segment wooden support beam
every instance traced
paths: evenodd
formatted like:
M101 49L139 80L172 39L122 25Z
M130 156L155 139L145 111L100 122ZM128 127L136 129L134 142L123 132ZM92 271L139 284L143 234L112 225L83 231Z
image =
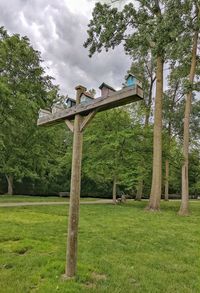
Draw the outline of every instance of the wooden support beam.
M83 134L80 130L80 127L82 120L80 115L76 115L74 123L74 133L73 144L72 165L71 178L70 197L70 201L68 227L67 251L66 262L66 269L65 273L67 278L71 278L75 276L77 264L77 256L78 234L79 211L80 201L81 175L82 148L83 138Z
M80 130L81 131L83 131L93 118L96 114L97 112L98 111L93 111L89 113L84 119L81 125Z
M74 132L74 126L72 122L68 120L65 120L65 122L67 126L71 132Z
M77 104L76 106L70 107L72 108L62 110L54 114L48 115L46 117L42 117L38 119L37 125L39 126L46 125L58 124L58 123L63 121L64 120L73 120L75 116L75 115L79 114L83 116L86 116L92 111L98 110L98 112L106 110L127 104L135 101L140 100L143 98L143 91L140 87L136 86L129 86L131 87L126 87L121 90L118 91L113 93L106 97L100 97L93 100L90 103L86 104Z
M67 254L66 258L67 258L65 274L67 278L71 278L75 276L77 263L77 251L78 233L79 211L80 199L81 177L81 168L82 154L83 134L80 129L82 122L82 115L75 115L74 126L73 148L72 161L71 179L70 194L70 199L69 214L68 229L67 250ZM77 93L77 97L76 102L79 103L81 94L85 91L85 88L79 86L76 87Z
M80 192L81 186L81 169L82 153L83 135L83 131L95 115L98 112L106 110L130 103L139 100L143 99L143 92L141 88L137 86L126 87L105 97L100 97L87 104L80 104L80 100L81 94L85 92L86 88L79 86L76 87L77 94L76 95L76 105L68 109L61 110L53 114L50 112L41 112L37 124L39 126L57 124L64 121L68 127L73 133L73 148L72 161L71 176L70 199L69 213L68 230L67 249L65 277L70 278L74 277L76 272L77 256L78 225L79 219ZM70 121L74 120L74 124Z

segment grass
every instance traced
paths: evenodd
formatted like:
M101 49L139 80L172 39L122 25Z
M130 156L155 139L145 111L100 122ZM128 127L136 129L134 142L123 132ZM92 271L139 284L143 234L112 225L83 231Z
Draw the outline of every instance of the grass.
M11 202L15 203L20 202L60 202L69 201L69 198L65 197L47 196L35 196L17 195L13 195L15 196L9 195L0 195L0 203L7 203ZM93 201L98 200L97 198L81 198L81 201Z
M180 202L174 202L162 203L162 213L151 213L144 211L145 202L136 202L123 205L88 205L81 206L80 215L78 270L76 280L63 281L61 276L64 272L65 262L66 239L68 207L64 206L49 206L0 208L0 275L1 293L51 292L76 293L82 292L135 293L151 293L162 292L169 293L178 292L183 293L200 292L200 251L199 247L200 237L200 202L190 204L192 212L191 217L180 217L176 215Z

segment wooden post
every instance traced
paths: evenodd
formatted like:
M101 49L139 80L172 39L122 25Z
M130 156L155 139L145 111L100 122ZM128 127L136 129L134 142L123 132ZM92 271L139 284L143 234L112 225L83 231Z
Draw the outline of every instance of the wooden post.
M80 103L81 94L86 91L86 88L82 86L77 86L76 89L77 93L76 98L76 105L68 109L62 109L54 113L41 109L39 118L36 125L40 126L51 125L60 123L65 121L66 124L70 130L74 133L71 177L70 198L69 214L68 231L66 265L65 273L63 277L68 279L74 277L76 272L77 254L78 227L79 217L80 192L81 184L81 166L82 154L83 132L97 112L108 110L116 107L134 102L143 99L143 92L141 88L137 86L126 87L116 92L111 93L106 97L100 97L95 99L86 105ZM74 120L74 124L70 121Z
M79 211L80 198L81 178L81 169L82 151L83 135L81 131L81 127L82 119L81 115L77 114L74 121L74 132L73 145L72 166L71 177L70 198L69 217L68 230L67 253L67 258L66 269L65 274L67 278L71 278L75 276L76 271L77 257L77 251L78 233ZM76 89L77 93L76 100L76 104L80 104L80 97L83 92L87 89L81 86L77 86Z

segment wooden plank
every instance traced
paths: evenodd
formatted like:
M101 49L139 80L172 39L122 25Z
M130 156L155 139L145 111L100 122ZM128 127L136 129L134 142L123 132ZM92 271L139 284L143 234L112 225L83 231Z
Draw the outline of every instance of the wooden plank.
M84 116L88 115L91 111L98 110L98 112L106 110L137 101L142 99L143 97L143 92L141 88L137 86L132 86L134 87L126 87L119 91L117 91L111 94L107 97L100 97L95 99L89 103L87 104L81 104L71 107L72 108L62 110L54 114L39 118L37 124L39 126L56 124L63 121L64 120L73 120L76 114L80 114L80 115Z

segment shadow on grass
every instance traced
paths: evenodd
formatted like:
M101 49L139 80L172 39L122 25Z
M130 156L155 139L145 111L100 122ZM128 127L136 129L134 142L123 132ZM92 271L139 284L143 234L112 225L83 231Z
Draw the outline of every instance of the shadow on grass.
M180 201L167 201L161 200L160 208L160 212L172 212L176 214L178 213L180 205ZM132 207L133 208L136 210L140 210L141 211L143 210L147 212L151 212L145 207L148 207L148 201L136 201L132 200L124 204L119 204L121 207L128 208ZM194 208L194 205L193 206Z

